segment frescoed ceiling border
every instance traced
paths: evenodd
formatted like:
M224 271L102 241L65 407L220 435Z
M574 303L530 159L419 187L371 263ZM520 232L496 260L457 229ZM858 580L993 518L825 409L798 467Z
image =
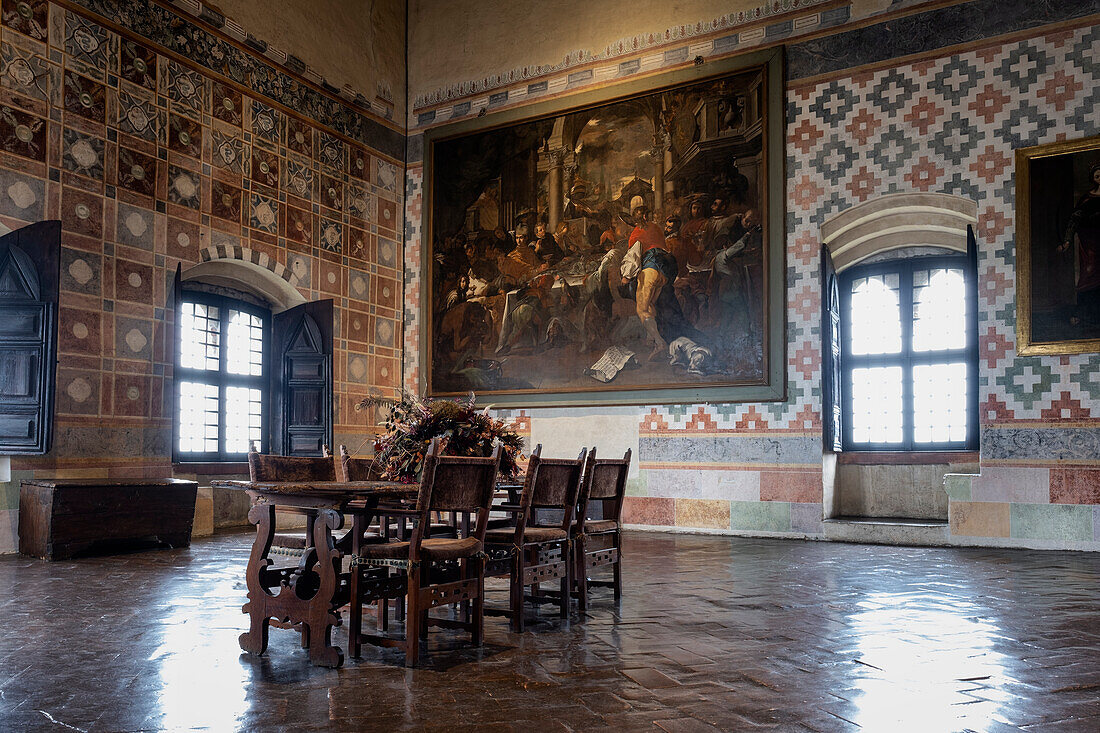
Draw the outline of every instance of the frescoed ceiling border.
M264 96L287 111L323 123L334 132L352 141L369 147L398 162L404 158L404 134L399 125L379 114L362 95L347 100L339 90L326 88L324 82L299 59L276 50L249 36L240 27L196 2L176 1L173 6L152 0L52 0L54 4L93 18L123 35L157 46L158 50L193 68L216 75L243 91ZM202 23L180 14L174 5L195 9ZM205 24L215 27L219 21L222 25L218 31L208 29Z

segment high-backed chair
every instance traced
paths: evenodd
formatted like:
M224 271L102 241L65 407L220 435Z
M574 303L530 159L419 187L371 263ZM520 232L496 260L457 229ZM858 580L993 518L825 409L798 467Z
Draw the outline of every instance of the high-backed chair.
M384 480L381 469L373 458L353 458L345 445L339 445L340 454L336 463L339 480L344 481L377 481Z
M251 444L247 457L251 482L331 482L337 480L336 466L327 446L322 446L323 457L282 456L273 454L261 454L255 450L255 444ZM275 553L291 556L300 556L310 542L313 535L313 522L316 514L303 510L306 520L306 530L303 534L284 532L274 534L272 548Z
M401 639L363 634L359 624L351 624L349 645L352 656L357 656L362 642L404 647L406 666L416 665L419 657L419 642L429 625L463 629L470 632L473 645L480 646L483 628L484 570L484 540L502 450L498 445L489 458L440 455L440 440L432 441L424 461L422 477L416 505L417 521L408 541L363 546L353 563L353 571L358 573L379 567L397 571L397 579L364 577L357 597L351 601L359 604L402 595L400 585L404 585L406 600L405 638ZM431 538L431 513L437 511L477 514L471 535L461 538ZM430 608L467 602L472 600L472 612L468 620L437 619L427 615Z
M256 451L256 446L252 442L248 455L250 480L254 482L296 482L319 481L336 481L336 466L328 446L322 446L323 457L284 456L272 454L262 454Z
M568 617L573 572L570 556L570 531L581 485L583 468L587 451L583 449L577 459L542 459L540 443L531 454L519 504L514 506L506 504L497 507L513 511L516 515L516 527L487 530L485 538L487 550L491 557L503 550L510 551L509 563L495 562L491 565L501 569L487 572L491 577L510 576L510 602L508 611L492 609L488 612L509 616L513 630L524 631L524 606L526 589L531 586L538 587L542 582L560 579L561 588L557 598L561 618ZM540 526L535 520L538 509L561 511L562 517L554 526ZM554 600L547 596L534 596L530 599L539 602Z
M414 513L414 506L397 503L389 504L384 503L376 508L377 525L367 526L369 518L358 512L352 526L358 525L361 544L389 541L391 532L391 520L397 517L400 528L398 537L405 540L404 525L408 517ZM380 481L385 480L382 469L373 458L357 458L352 456L345 445L340 445L336 463L338 479L342 481ZM388 628L388 601L383 598L377 600L378 624L383 629ZM361 623L362 604L352 603L350 623L353 628ZM351 580L351 594L353 598L357 595L359 583L362 579L360 574L353 574ZM399 599L397 607L399 615L403 609L402 603ZM349 508L355 509L360 508L354 501Z
M340 455L337 461L338 475L342 481L385 481L381 467L371 458L356 458L351 456L345 445L340 445ZM412 503L395 502L379 505L379 531L384 537L389 538L388 518L399 517L398 539L407 539L404 518L415 514ZM457 536L454 524L441 521L433 521L431 535L436 537L447 536ZM442 520L437 515L433 520Z
M627 450L622 459L596 459L596 447L588 453L578 507L577 519L572 528L575 550L575 584L578 594L578 608L584 612L587 607L588 588L596 586L612 587L616 603L621 599L621 512L632 450ZM612 581L589 580L587 570L611 564L613 573ZM602 504L602 519L587 519L588 511L596 501Z

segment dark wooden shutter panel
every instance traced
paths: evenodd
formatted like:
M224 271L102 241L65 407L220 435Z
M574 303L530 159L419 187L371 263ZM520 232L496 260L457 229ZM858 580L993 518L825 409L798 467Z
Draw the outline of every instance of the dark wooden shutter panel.
M52 435L53 402L56 368L56 330L61 222L45 220L0 237L0 453L34 455L48 453Z
M839 290L835 268L828 248L823 246L821 252L822 324L822 407L824 445L835 452L840 452L842 445L842 410L841 387L842 378L840 329L841 321Z
M967 264L965 274L969 321L967 325L967 347L970 353L978 355L978 255L976 238L972 226L968 225L967 232ZM978 365L979 361L976 357L970 364L968 383L968 388L973 396L969 402L968 429L967 443L971 450L979 447L979 419L977 407L978 375Z
M172 352L170 359L172 364L179 366L179 353L182 347L182 263L178 263L174 276L170 293L171 301L166 304L165 313L170 312L174 314L173 318L172 335L169 341ZM177 372L170 383L166 381L166 387L172 389L174 393L171 397L171 403L174 407L172 425L172 443L171 452L174 460L179 460L180 389L179 384L179 375Z
M331 445L332 427L332 394L333 300L323 300L304 304L275 315L272 320L272 398L270 443L272 452L288 455L317 456L322 455L322 445Z

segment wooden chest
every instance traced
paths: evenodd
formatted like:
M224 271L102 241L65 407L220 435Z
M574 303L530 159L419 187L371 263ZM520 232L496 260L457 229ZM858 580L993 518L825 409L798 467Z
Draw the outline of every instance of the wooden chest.
M19 551L24 554L47 559L67 559L79 554L108 553L121 547L127 542L152 541L174 547L188 546L190 542L197 489L197 482L174 479L38 479L23 481L21 486L19 516Z

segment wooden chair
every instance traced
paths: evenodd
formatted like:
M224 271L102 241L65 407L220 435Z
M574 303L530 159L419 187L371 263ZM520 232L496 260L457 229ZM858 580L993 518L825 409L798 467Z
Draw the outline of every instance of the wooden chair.
M353 458L345 445L339 445L340 456L336 462L337 472L341 481L377 481L384 480L381 469L372 458Z
M377 524L369 525L369 517L360 512L355 513L352 530L360 532L360 544L389 541L391 537L391 521L397 519L397 538L406 539L405 524L408 517L415 514L415 505L394 502L381 504L375 511ZM340 453L336 463L338 475L342 481L385 481L381 467L371 458L354 458L343 443L339 448ZM388 599L377 599L378 624L384 631L388 626ZM351 628L357 628L361 623L362 605L353 603L350 615ZM351 580L351 598L356 597L361 576L353 574ZM403 613L403 599L397 599L396 611L399 616ZM348 507L355 510L363 507L353 501ZM351 552L358 553L360 548L354 547ZM433 536L438 536L433 530Z
M440 456L440 441L432 441L424 462L421 484L416 506L417 520L409 541L364 546L353 562L353 573L364 573L352 603L359 604L402 595L400 587L403 583L406 600L405 635L403 639L363 634L360 625L351 625L349 646L352 656L357 656L361 642L404 647L406 666L415 665L419 658L419 643L430 625L468 630L474 646L481 646L483 626L484 570L484 540L502 449L497 447L490 458L450 456ZM431 514L436 511L477 513L476 525L469 536L461 538L434 538L430 536ZM472 600L472 612L466 621L430 617L427 611L437 606L464 603ZM387 569L387 577L378 580L365 572L378 567ZM389 570L399 571L396 576L388 577Z
M284 456L271 454L262 454L256 451L254 443L250 443L250 449L247 457L251 482L258 482L329 482L337 480L336 465L327 446L322 446L323 457ZM273 537L272 550L275 554L280 554L292 557L300 557L311 541L316 513L302 510L307 520L304 533L277 532Z
M540 443L531 454L525 481L518 505L504 504L497 507L516 513L516 527L487 530L485 537L487 551L491 558L505 550L508 554L492 563L486 574L491 577L510 577L510 602L508 611L491 609L486 612L509 616L513 630L524 632L524 600L532 600L538 603L554 601L555 596L526 596L526 590L530 585L537 589L540 583L560 579L562 587L556 597L562 619L568 616L573 572L570 560L570 531L578 498L587 451L583 449L577 459L542 459ZM562 517L556 526L541 526L535 522L538 509L562 511Z
M302 481L336 481L336 465L327 446L322 446L323 457L282 456L273 454L262 454L256 451L255 443L251 443L248 455L250 480L254 482L271 481L293 482Z
M627 450L622 459L597 459L595 447L588 454L578 506L577 521L572 525L575 565L575 584L578 595L578 607L583 613L587 608L588 588L593 587L612 587L616 604L621 600L621 512L632 450ZM613 581L589 580L587 570L611 564L613 572ZM602 519L595 520L586 518L590 507L596 501L602 502Z

